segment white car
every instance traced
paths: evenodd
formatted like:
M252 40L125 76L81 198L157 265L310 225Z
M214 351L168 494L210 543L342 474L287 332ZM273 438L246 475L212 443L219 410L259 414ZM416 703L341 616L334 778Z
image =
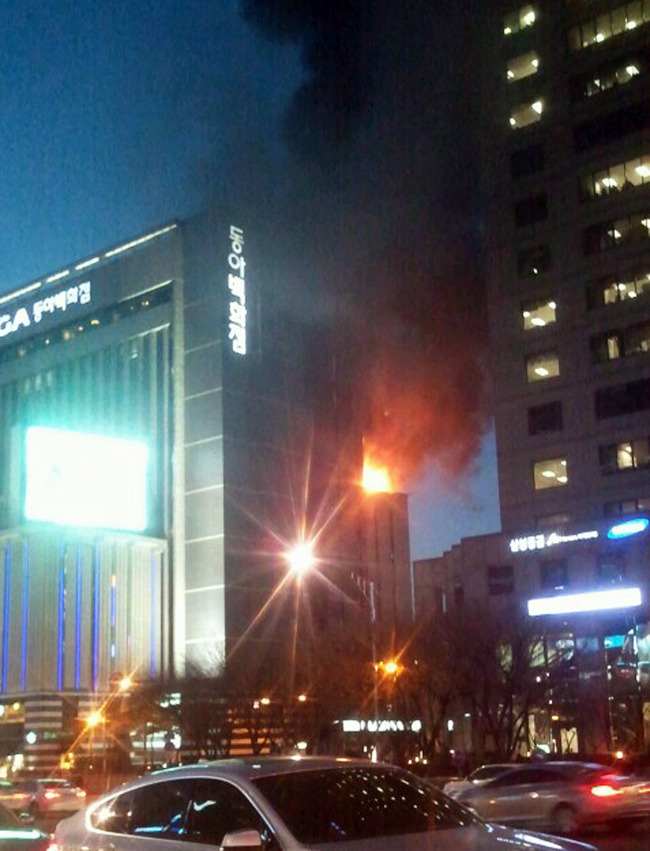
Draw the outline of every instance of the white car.
M476 786L480 786L514 767L510 762L503 764L498 764L482 765L469 774L465 779L447 782L443 788L443 792L453 798L457 798L461 793Z
M197 849L249 849L253 851L303 851L317 847L322 851L365 851L502 851L507 845L508 851L595 851L591 845L489 825L423 780L398 768L366 761L328 758L272 757L222 761L160 771L130 783L97 800L84 811L59 823L54 836L57 851L145 851L149 848L188 851L188 843Z

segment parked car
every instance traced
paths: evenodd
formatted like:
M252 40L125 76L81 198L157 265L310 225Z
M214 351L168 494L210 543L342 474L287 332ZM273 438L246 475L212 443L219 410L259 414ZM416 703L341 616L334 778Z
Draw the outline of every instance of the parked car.
M57 851L141 851L145 836L147 847L164 849L187 848L188 841L196 848L300 851L317 847L324 851L330 846L340 851L369 848L381 851L500 851L507 847L511 851L596 849L586 845L488 825L427 782L399 768L357 760L327 758L273 757L230 760L171 769L138 779L97 800L84 811L59 823L54 834Z
M50 845L50 836L33 826L25 824L10 810L0 804L0 851L14 851L19 848L25 851L46 851Z
M50 814L68 814L73 813L84 807L86 803L86 791L64 778L40 778L18 781L13 784L13 790L2 799L3 804L11 809L29 813L35 818L46 817Z
M549 828L558 833L569 834L584 826L616 820L650 815L650 783L619 775L611 768L597 764L561 761L516 767L481 785L466 789L457 797L460 802L470 807L484 819L508 825L520 825Z
M498 764L482 765L469 774L466 778L447 782L443 788L443 792L453 798L457 798L460 793L477 785L482 785L488 781L513 768L513 764L509 763Z

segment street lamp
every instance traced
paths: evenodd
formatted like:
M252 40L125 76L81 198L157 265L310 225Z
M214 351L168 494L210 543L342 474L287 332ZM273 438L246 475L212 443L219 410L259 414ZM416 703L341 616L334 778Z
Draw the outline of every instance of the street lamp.
M313 568L316 562L315 556L314 556L312 543L307 541L302 541L286 552L285 557L289 565L292 572L299 577L303 575Z
M118 691L124 693L129 691L132 687L133 683L131 677L125 676L119 681L118 686Z

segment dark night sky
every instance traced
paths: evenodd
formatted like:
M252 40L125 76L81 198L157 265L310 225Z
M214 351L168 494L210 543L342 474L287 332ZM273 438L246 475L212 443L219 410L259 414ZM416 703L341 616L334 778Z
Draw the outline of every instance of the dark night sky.
M307 262L321 271L314 283L325 306L332 286L342 295L353 328L361 319L361 305L376 304L374 323L391 343L386 357L374 357L366 379L394 445L409 446L406 486L416 489L412 502L415 556L438 551L459 535L498 527L493 440L481 441L490 421L483 397L474 393L476 238L480 224L473 197L472 146L458 130L470 125L471 68L458 63L476 26L469 0L454 3L414 0L407 5L377 0L369 8L359 0L157 0L122 3L93 0L22 0L0 5L0 201L0 291L6 291L74 259L165 221L193 213L210 198L260 199L284 221L286 255L305 250L286 280L302 281ZM403 433L398 408L424 423L419 434ZM428 408L454 412L424 419L414 401L438 395ZM412 384L410 394L401 394L404 374Z

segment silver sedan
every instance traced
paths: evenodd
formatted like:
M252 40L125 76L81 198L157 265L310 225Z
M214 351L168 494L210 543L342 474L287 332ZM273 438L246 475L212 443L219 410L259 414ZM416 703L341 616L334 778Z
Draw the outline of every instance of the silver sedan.
M580 843L489 825L424 781L395 767L357 760L314 758L252 758L211 763L161 771L133 782L94 802L87 810L58 824L54 840L59 851L139 851L146 848L188 851L188 842L198 849L248 849L252 851L305 851L317 848L347 851L494 851L571 851L593 848Z
M650 816L650 783L638 781L615 773L611 768L596 764L559 761L516 767L483 785L462 791L456 800L470 807L484 819L508 825L524 825L539 828L547 828L559 833L570 834L585 826L622 819Z

